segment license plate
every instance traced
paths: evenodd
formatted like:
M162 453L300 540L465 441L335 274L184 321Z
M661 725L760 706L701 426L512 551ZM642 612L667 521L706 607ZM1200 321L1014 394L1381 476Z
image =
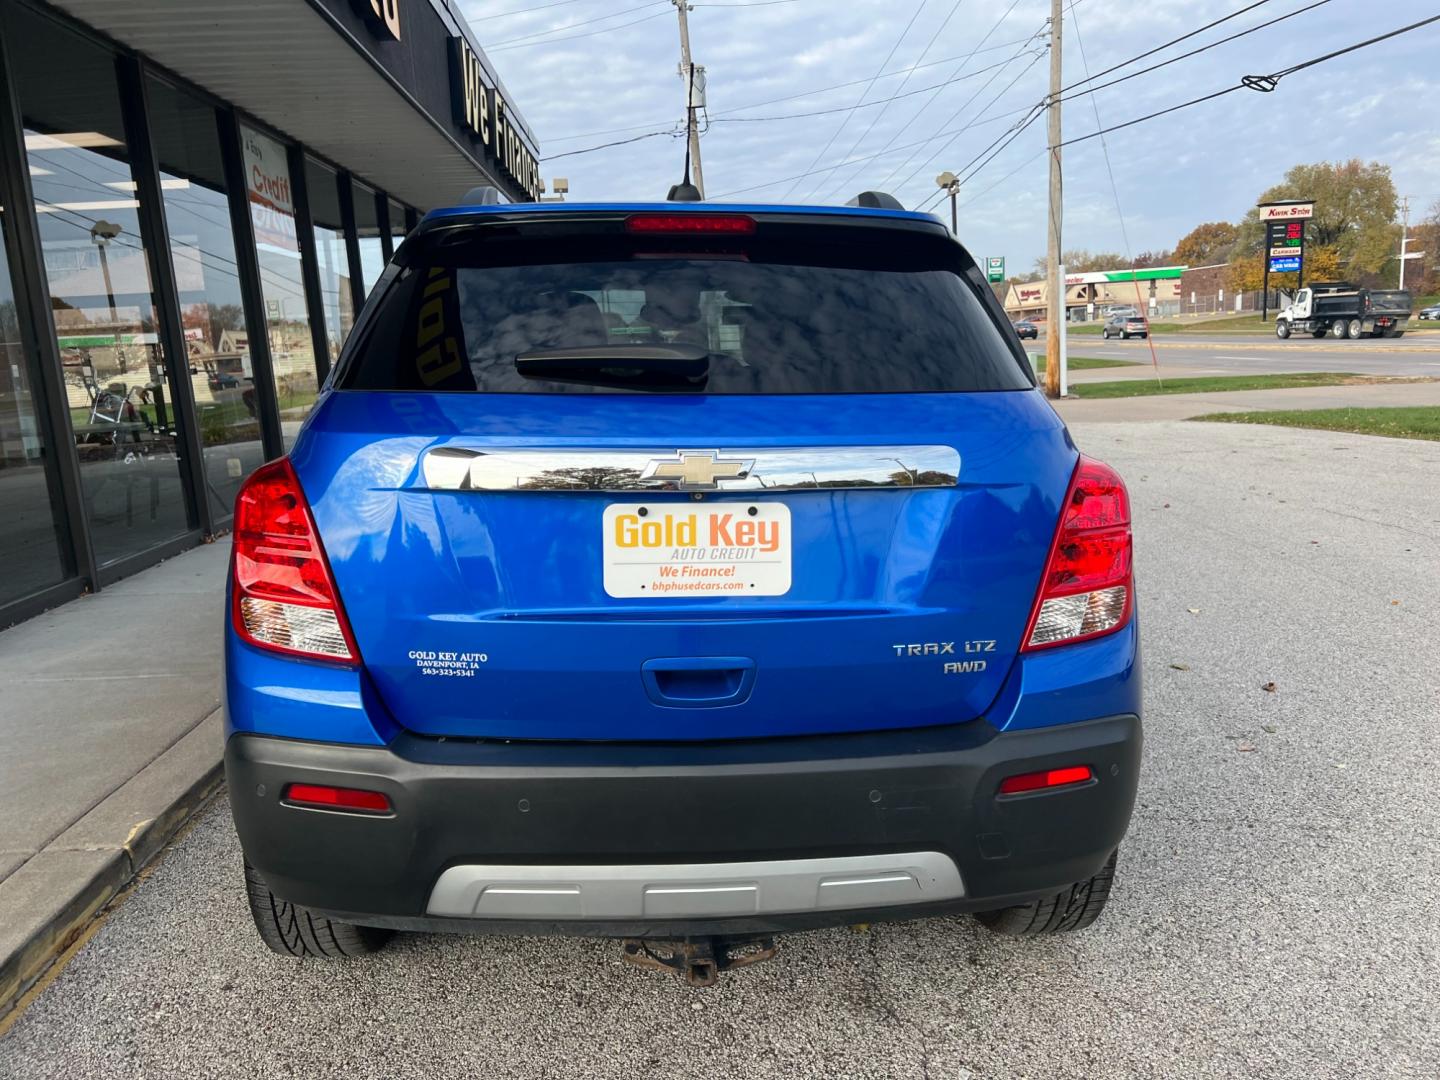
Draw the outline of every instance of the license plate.
M779 596L790 590L792 559L791 515L788 506L775 502L727 502L711 505L663 503L628 503L607 505L603 517L603 577L606 594L618 598L737 596Z

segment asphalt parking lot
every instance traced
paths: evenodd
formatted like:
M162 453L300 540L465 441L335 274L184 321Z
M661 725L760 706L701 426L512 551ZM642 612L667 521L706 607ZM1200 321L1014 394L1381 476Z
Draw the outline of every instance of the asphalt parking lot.
M1034 942L993 938L967 918L792 935L774 961L728 976L707 992L623 964L616 943L411 936L376 957L338 964L288 962L265 952L249 923L226 805L216 804L107 920L0 1040L0 1075L8 1078L260 1076L589 1077L1430 1077L1440 1075L1440 805L1433 780L1440 768L1440 444L1281 429L1179 422L1075 425L1077 443L1118 467L1130 483L1137 523L1148 735L1141 798L1109 911L1085 934Z

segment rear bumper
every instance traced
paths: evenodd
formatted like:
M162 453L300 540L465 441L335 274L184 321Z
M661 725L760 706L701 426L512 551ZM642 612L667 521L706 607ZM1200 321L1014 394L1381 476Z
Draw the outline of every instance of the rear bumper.
M1139 718L1125 715L1003 734L982 720L946 728L733 743L616 745L471 742L398 736L386 747L360 747L234 734L225 755L234 816L244 851L278 896L348 921L410 929L666 937L695 933L756 933L1002 907L1046 894L1096 872L1123 837L1133 809L1141 750ZM783 870L795 895L794 868L936 866L948 858L959 875L920 897L852 890L860 904L757 903L744 912L721 904L711 916L656 917L650 906L630 912L620 899L578 915L546 891L533 908L470 905L487 874L549 882L606 877L610 897L623 869L659 873L684 863L684 876L724 884L736 876L763 881ZM285 786L296 781L382 790L395 808L392 817L366 817L297 808L280 802ZM1076 764L1089 764L1096 779L1071 788L999 798L1000 779L1013 774ZM715 864L745 864L730 876Z

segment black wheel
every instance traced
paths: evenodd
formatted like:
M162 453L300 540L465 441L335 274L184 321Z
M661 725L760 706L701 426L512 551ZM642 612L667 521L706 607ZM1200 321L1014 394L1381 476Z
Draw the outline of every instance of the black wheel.
M1389 336L1393 338L1400 338L1404 336L1405 331L1401 330L1390 332Z
M1323 338L1325 335L1325 331L1321 330L1319 331L1313 331L1311 336L1317 339Z
M1116 871L1117 852L1112 853L1104 866L1091 878L1068 887L1051 896L1022 905L985 912L976 912L976 918L987 928L1001 935L1025 937L1081 930L1091 925L1105 908Z
M1276 324L1275 331L1278 338L1283 339L1287 339L1290 335L1290 326L1288 322L1284 320L1278 320Z
M361 955L378 951L393 935L393 931L338 922L312 912L308 909L282 900L273 894L253 866L246 859L244 869L248 900L253 919L263 941L272 951L282 956L299 957L311 956L332 958Z
M1110 337L1110 333L1107 327L1106 329L1102 329L1102 338L1107 341Z

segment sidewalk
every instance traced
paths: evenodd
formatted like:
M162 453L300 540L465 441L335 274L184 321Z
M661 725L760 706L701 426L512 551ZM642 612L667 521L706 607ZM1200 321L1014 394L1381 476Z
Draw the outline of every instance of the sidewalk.
M0 634L0 687L5 688L0 722L0 1015L147 861L218 785L221 748L219 703L223 582L229 553L228 540L187 552L96 594L68 603Z
M1292 410L1358 407L1440 406L1440 382L1396 382L1265 390L1231 391L1093 399L1067 398L1052 402L1066 423L1081 421L1164 421L1185 419L1216 412L1243 412L1265 410ZM1178 368L1171 368L1171 377L1178 377Z

